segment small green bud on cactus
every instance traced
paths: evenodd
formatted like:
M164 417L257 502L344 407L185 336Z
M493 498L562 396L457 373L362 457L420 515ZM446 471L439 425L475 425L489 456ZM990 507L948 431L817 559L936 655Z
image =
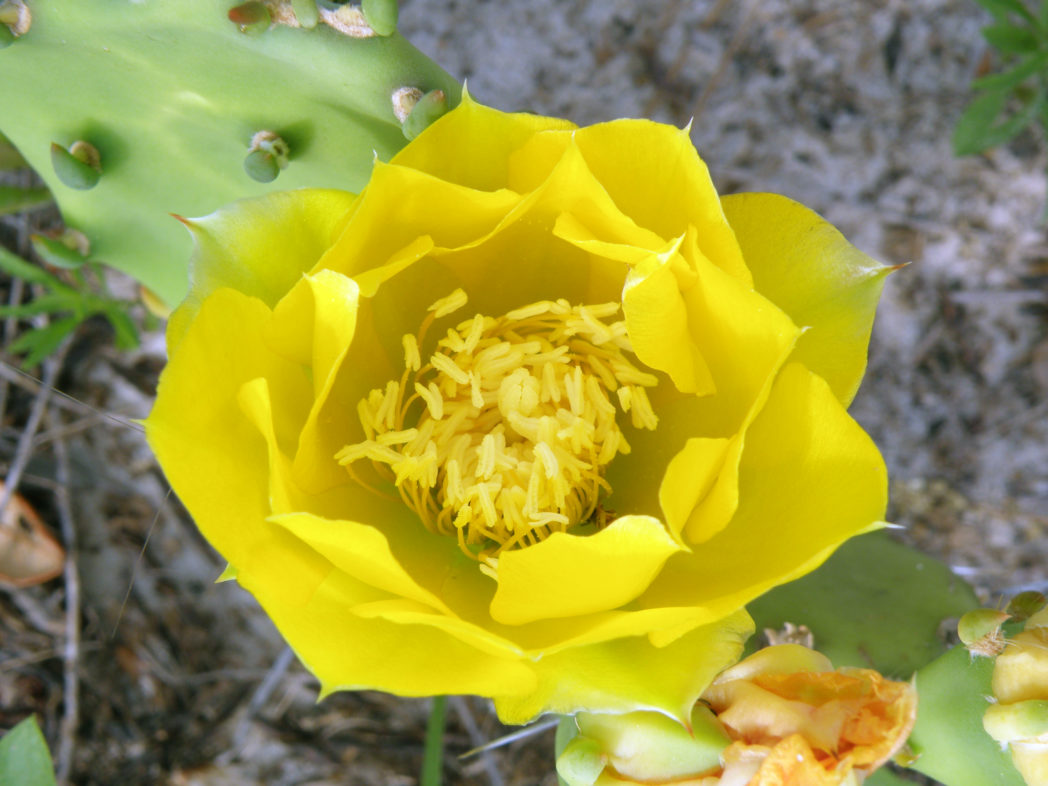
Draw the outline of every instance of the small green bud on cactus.
M1024 622L1038 612L1048 606L1048 598L1042 593L1035 591L1025 591L1014 596L1009 603L1006 610L1014 622Z
M979 609L963 614L958 623L958 635L961 641L973 656L982 657L995 657L1004 649L1005 639L1001 629L1004 622L1009 619L1009 613L993 609Z
M251 140L249 153L245 159L244 164L245 171L253 179L259 182L270 182L275 179L281 170L287 168L290 152L289 146L280 136L273 132L264 130L256 133Z
M86 142L77 141L68 150L57 143L51 144L51 159L54 170L60 181L68 187L80 190L87 190L93 188L99 182L102 172L100 155L95 147Z
M447 99L443 90L433 90L420 97L403 123L403 131L406 138L411 141L448 110Z
M398 17L398 9L397 0L362 0L361 8L365 19L370 27L380 36L389 36L396 32Z
M269 10L263 3L256 0L251 0L228 10L228 19L236 24L241 33L254 34L263 32L269 28L272 18Z
M299 24L302 28L309 29L315 28L319 21L319 15L316 0L292 0L292 9Z

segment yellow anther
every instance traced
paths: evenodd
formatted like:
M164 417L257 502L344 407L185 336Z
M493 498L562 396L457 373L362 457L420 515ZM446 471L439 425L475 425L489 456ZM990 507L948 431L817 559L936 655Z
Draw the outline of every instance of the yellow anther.
M417 381L414 386L416 392L425 404L431 417L436 420L440 420L443 416L443 398L437 385L432 381L425 387Z
M435 318L440 318L448 315L458 310L466 305L468 301L468 297L464 290L458 288L445 297L439 299L429 306L428 311L433 312Z
M421 359L417 340L415 335L411 334L405 334L401 337L404 350L405 362L406 368L411 371L418 371L421 365Z
M368 458L399 486L402 496L429 529L456 537L461 549L492 568L501 549L525 547L590 520L602 527L609 519L600 506L600 496L611 490L602 473L608 462L631 450L617 422L620 416L639 428L654 429L658 422L644 389L658 383L656 376L638 367L630 349L624 321L604 322L619 312L618 303L573 308L565 299L529 304L496 318L479 314L460 323L438 342L424 367L418 347L430 322L467 304L465 293L458 290L433 304L417 336L403 336L405 375L371 392L356 407L366 440L343 448L335 457L355 476L349 463Z

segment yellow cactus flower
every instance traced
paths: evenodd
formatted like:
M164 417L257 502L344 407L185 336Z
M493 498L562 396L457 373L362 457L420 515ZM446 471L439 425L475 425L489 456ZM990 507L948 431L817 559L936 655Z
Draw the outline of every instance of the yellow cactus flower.
M887 269L857 251L816 214L781 196L754 193L720 199L686 131L646 121L621 120L578 129L563 120L494 111L466 98L387 163L378 162L362 194L302 189L241 202L187 224L196 241L191 293L168 323L169 355L146 433L173 487L240 583L255 595L325 690L375 688L408 695L470 693L493 697L502 718L517 723L544 711L653 709L682 719L716 672L736 658L752 624L742 606L768 589L812 570L847 538L876 526L885 507L886 473L875 446L845 410L862 377L872 316Z

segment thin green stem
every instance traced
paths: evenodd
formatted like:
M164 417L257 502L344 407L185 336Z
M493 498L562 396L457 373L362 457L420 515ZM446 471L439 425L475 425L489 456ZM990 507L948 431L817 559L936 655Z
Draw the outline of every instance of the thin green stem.
M447 696L437 696L432 699L432 706L427 726L423 761L420 782L420 786L441 786L442 780L443 748L446 719Z

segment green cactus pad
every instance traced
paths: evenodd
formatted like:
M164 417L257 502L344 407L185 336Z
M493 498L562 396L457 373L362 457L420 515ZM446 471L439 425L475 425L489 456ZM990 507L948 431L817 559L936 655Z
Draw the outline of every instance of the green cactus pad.
M1010 754L1002 749L986 732L983 725L983 714L990 705L991 687L994 660L990 658L972 658L963 646L957 646L916 673L919 701L917 722L910 739L909 746L918 758L910 767L950 786L1024 786L1024 780L1012 764Z
M748 607L758 631L768 628L778 631L786 622L806 626L813 632L815 648L827 655L835 665L875 668L888 676L905 678L947 649L938 627L945 618L957 617L979 605L970 587L935 559L889 539L886 533L878 532L851 539L814 573L767 593Z
M237 198L303 186L360 190L369 175L375 154L387 160L406 143L391 103L392 92L403 85L445 92L451 105L459 101L460 85L398 35L354 40L321 23L311 30L277 25L255 35L243 35L227 15L234 2L191 0L169 3L114 3L109 0L52 0L34 5L32 29L0 51L1 130L48 183L69 225L84 232L91 240L93 256L134 276L172 305L186 293L190 237L170 215L202 216ZM105 174L91 191L77 191L61 183L50 163L50 143L66 146L81 138L99 148ZM243 163L252 136L261 129L271 129L289 142L291 163L273 184L258 183L245 173Z

